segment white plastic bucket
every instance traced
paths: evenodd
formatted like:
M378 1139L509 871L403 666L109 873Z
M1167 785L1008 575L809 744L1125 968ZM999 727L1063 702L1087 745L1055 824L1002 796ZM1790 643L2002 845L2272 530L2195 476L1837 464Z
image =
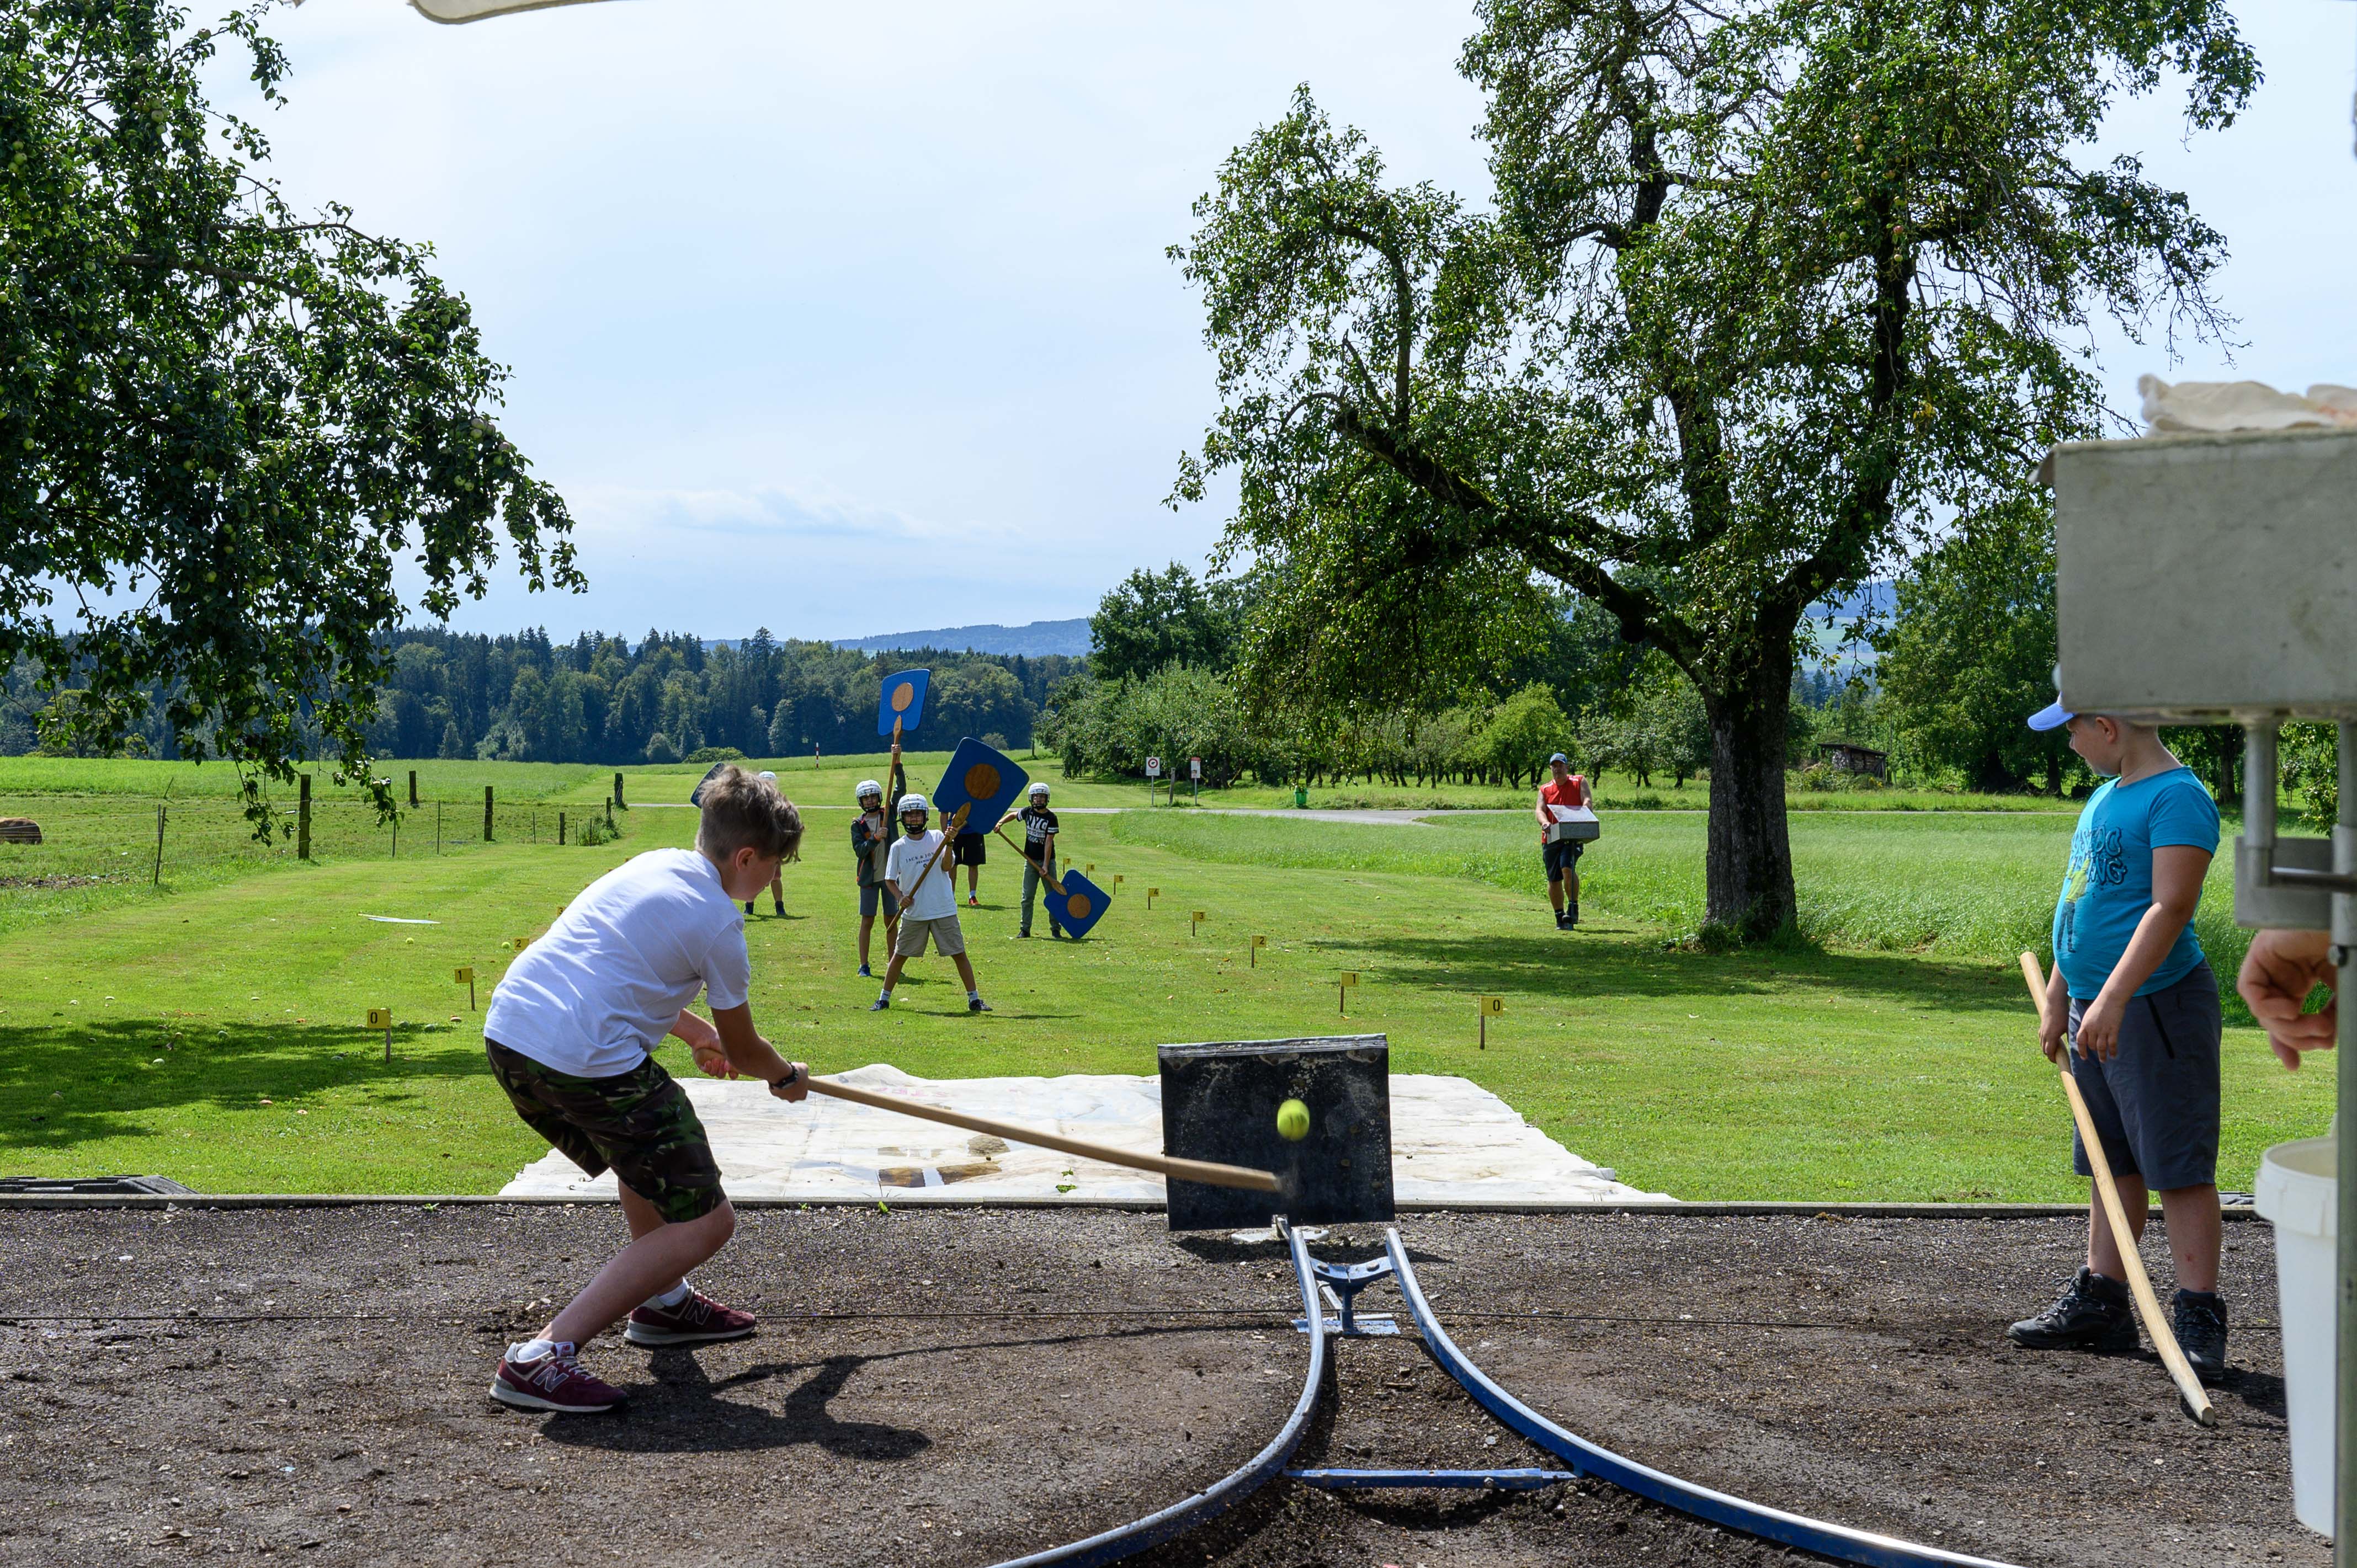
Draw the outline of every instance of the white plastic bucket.
M2335 1290L2337 1280L2337 1135L2281 1144L2265 1151L2255 1183L2255 1211L2273 1224L2276 1237L2279 1304L2295 1515L2304 1526L2330 1537L2334 1520L2335 1464L2334 1412L2336 1380Z

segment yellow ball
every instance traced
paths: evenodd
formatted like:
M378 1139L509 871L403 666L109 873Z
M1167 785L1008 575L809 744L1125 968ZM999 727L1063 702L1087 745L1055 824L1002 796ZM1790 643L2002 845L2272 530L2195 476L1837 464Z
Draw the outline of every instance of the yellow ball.
M1310 1126L1310 1113L1305 1103L1297 1099L1288 1099L1279 1106L1276 1116L1276 1124L1280 1136L1288 1141L1300 1141L1308 1135Z

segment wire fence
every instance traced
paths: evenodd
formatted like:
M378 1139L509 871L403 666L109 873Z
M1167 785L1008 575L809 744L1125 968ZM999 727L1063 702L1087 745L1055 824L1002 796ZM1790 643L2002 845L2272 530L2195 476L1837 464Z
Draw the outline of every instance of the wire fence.
M303 861L398 860L473 853L496 844L571 844L597 841L627 822L609 804L423 799L387 821L362 800L327 800L290 805L270 841L259 840L237 800L220 798L168 800L110 795L0 795L0 819L27 819L38 828L40 843L7 842L0 832L0 893L35 894L102 884L167 885L193 875L204 879Z

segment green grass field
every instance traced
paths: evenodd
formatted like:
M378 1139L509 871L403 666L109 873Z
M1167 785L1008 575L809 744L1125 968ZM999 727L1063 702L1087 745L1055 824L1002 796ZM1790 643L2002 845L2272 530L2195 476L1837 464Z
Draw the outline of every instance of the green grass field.
M1531 831L1511 818L1375 827L1170 811L1067 818L1066 861L1125 878L1113 910L1087 944L1014 940L1015 857L996 856L968 935L994 1015L970 1017L948 967L922 961L892 1014L864 1012L874 988L853 974L855 911L842 816L817 814L804 863L787 871L790 919L753 919L757 1018L783 1048L827 1071L880 1060L925 1076L1152 1070L1157 1043L1368 1029L1390 1034L1396 1070L1468 1074L1569 1146L1638 1185L1688 1197L2070 1198L2066 1117L2032 1035L2011 944L2041 934L2068 819L1869 815L1796 819L1793 838L1815 950L1720 956L1669 945L1699 904L1699 815L1619 813L1588 861L1587 925L1568 938L1554 931L1538 897ZM324 846L316 863L249 864L91 907L26 888L0 967L0 1172L157 1172L209 1190L491 1191L541 1152L492 1086L454 965L473 964L484 996L521 936L537 934L576 889L629 854L692 835L687 811L623 812L624 840L594 849L518 838L379 859L362 843ZM2252 1029L2227 1036L2225 1183L2243 1184L2266 1144L2321 1130L2332 1110L2330 1074L2282 1074ZM1487 1051L1475 1048L1475 997L1505 998ZM361 1025L371 1006L393 1009L395 1061ZM1343 969L1363 977L1342 1020L1332 979ZM435 918L431 927L373 923L366 915ZM1252 934L1269 938L1256 968L1246 961ZM625 789L651 805L652 775Z

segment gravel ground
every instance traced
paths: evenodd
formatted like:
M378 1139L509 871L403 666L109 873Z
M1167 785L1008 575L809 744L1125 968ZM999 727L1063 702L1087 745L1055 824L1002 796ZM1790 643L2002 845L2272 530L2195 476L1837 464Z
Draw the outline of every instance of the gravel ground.
M1110 1527L1178 1499L1243 1462L1280 1424L1298 1391L1305 1346L1284 1324L1298 1303L1278 1249L1167 1233L1156 1214L751 1210L701 1285L766 1317L760 1336L734 1345L650 1353L602 1340L591 1363L634 1395L626 1414L556 1419L508 1411L483 1395L500 1346L529 1330L620 1240L619 1213L590 1207L0 1212L0 1563L119 1564L286 1553L307 1563L985 1564ZM1465 1351L1526 1402L1590 1439L1685 1477L1796 1511L2024 1563L2326 1563L2328 1549L2291 1520L2267 1229L2229 1225L2224 1289L2240 1324L2214 1431L2185 1421L2155 1359L2018 1352L2000 1340L2002 1323L2045 1302L2076 1260L2082 1227L2056 1220L1730 1219L1419 1216L1401 1226L1432 1304ZM1139 1562L1262 1568L1755 1563L1786 1556L1590 1483L1536 1494L1326 1493L1282 1483ZM1338 1342L1328 1395L1297 1464L1560 1466L1492 1423L1409 1336ZM1381 1231L1357 1226L1318 1244L1332 1260L1373 1255ZM1387 1312L1398 1297L1378 1284L1361 1305Z

